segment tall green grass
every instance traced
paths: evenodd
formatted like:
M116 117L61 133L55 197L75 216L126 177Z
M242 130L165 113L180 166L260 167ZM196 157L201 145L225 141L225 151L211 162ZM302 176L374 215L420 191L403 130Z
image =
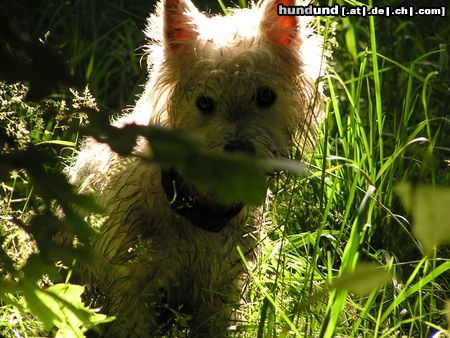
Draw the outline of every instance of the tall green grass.
M426 257L420 241L414 236L411 215L401 207L395 187L402 182L429 184L433 186L449 186L450 171L445 162L449 155L449 141L444 132L449 126L449 113L447 73L437 71L449 67L438 60L447 60L448 47L435 41L444 41L450 27L436 24L441 30L428 29L429 36L414 36L406 59L401 48L409 44L401 39L411 33L407 20L398 18L330 18L337 25L336 37L338 41L326 80L329 100L318 147L310 163L310 175L305 178L290 179L279 183L281 187L272 203L273 232L260 270L253 275L255 281L254 292L261 294L263 299L250 306L249 317L259 325L247 336L270 337L298 336L315 337L390 337L394 336L427 337L434 332L447 329L445 300L448 296L450 263L446 246ZM390 37L395 41L386 40L390 28L394 31Z

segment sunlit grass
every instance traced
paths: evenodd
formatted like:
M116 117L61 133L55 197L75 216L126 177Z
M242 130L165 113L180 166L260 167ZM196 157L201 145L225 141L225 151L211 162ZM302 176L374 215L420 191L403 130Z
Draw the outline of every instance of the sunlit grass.
M442 114L442 109L449 109L441 98L443 88L440 83L431 80L439 78L437 56L448 51L436 44L426 49L418 43L411 48L409 61L383 54L387 49L386 41L380 38L376 18L355 19L344 18L345 28L336 29L340 44L326 79L328 92L327 117L322 127L322 136L312 160L310 177L293 179L278 184L279 190L272 204L273 232L259 274L255 274L257 292L262 292L263 298L251 312L258 322L257 333L259 337L302 336L333 337L337 336L388 337L394 336L425 337L437 331L447 329L445 318L445 292L449 285L448 280L450 265L446 247L423 259L424 250L412 231L412 218L401 207L394 188L401 182L419 182L434 185L448 185L450 173L444 162L449 150L442 129L448 128L448 120ZM362 276L356 276L343 288L332 288L335 278L352 271L362 262L372 262L384 267L391 275L389 283L383 283L363 296L347 290ZM338 59L347 52L350 59Z

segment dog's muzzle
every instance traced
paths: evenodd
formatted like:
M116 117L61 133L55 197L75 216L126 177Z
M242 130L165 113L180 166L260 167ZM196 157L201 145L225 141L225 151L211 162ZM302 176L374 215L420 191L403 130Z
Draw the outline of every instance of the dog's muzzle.
M229 222L233 218L241 211L244 206L243 202L229 205L224 205L205 197L206 195L199 192L193 185L188 183L174 168L167 170L162 170L161 176L161 180L164 191L171 207L176 213L186 218L195 226L208 231L215 232L221 231Z

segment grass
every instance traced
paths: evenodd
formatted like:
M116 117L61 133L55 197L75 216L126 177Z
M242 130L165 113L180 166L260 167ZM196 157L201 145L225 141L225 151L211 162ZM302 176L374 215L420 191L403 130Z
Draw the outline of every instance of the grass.
M379 36L385 32L376 17L339 19L336 37L339 42L329 75L326 79L330 99L319 145L311 161L311 176L283 182L273 202L274 233L263 268L257 276L256 291L264 295L262 314L257 316L259 337L302 336L336 337L388 337L392 336L425 337L447 328L445 300L448 295L450 263L447 246L423 258L423 247L413 234L411 216L400 206L400 198L395 192L400 181L448 187L450 172L444 161L448 156L448 141L442 132L448 130L449 102L445 95L446 73L437 71L449 66L439 64L439 55L448 55L447 47L437 44L431 46L425 37L414 42L407 59L398 59L388 54L389 48ZM392 18L387 27L398 27L396 34L407 35L406 20ZM450 30L448 26L426 38L439 40ZM358 268L361 262L373 262L384 269L373 267L362 271ZM389 272L389 283L384 283L383 271ZM360 289L361 279L368 287ZM344 285L338 282L346 276ZM403 44L397 40L399 50Z
M330 70L324 80L327 90L326 116L316 151L307 158L310 173L305 177L280 176L273 184L274 197L266 211L268 240L262 244L264 251L261 263L251 272L252 282L248 290L248 303L242 310L245 321L236 326L236 336L253 337L390 337L394 336L425 337L448 328L449 317L447 300L450 281L449 249L445 245L429 251L416 236L415 206L408 208L403 196L397 193L399 183L409 182L413 190L425 186L449 188L450 182L449 155L450 147L448 40L450 25L444 19L419 17L411 18L346 17L320 20L320 24L334 29L336 34L327 37L334 55L330 62ZM129 105L145 78L138 65L139 54L134 51L142 42L136 25L143 25L144 17L138 5L128 7L119 0L100 9L85 1L78 1L76 10L61 5L56 12L51 5L40 12L51 32L49 44L68 38L72 71L87 79L101 106L117 108ZM13 212L26 219L26 212L37 203L31 187L20 191L20 185L27 187L26 177L21 176L12 182L1 196L5 218ZM40 333L37 323L6 305L0 308L0 328L2 335L12 337L18 329L25 337ZM47 123L42 127L30 117L36 142L57 139L74 140L73 136L52 127L58 124L50 119L41 118ZM16 121L18 132L26 127ZM353 0L345 5L358 5Z

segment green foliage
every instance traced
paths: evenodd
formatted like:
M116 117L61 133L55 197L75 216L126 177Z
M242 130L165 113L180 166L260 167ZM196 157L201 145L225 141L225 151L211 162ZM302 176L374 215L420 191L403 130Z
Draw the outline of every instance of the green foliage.
M145 127L132 124L121 128L110 126L106 115L93 111L89 115L91 119L91 125L85 129L86 134L91 135L101 142L105 142L116 152L125 156L130 155L136 142L137 136L143 136L150 141L152 153L151 155L141 154L142 159L157 163L163 167L168 168L175 166L190 181L205 192L213 189L224 202L242 202L257 205L263 202L266 189L266 181L262 173L257 169L266 169L299 168L288 161L276 163L270 161L260 160L250 156L214 153L208 152L200 140L189 134L181 131L164 129L152 126Z
M82 303L81 296L84 291L84 287L78 285L68 284L57 284L44 289L32 287L33 291L26 292L25 295L28 295L20 305L23 312L29 312L35 315L41 319L45 327L49 328L56 327L58 330L55 337L84 337L83 333L96 325L109 322L115 318L93 312Z
M82 332L98 324L106 322L106 316L97 314L82 305L80 298L83 288L79 286L68 284L58 284L45 289L41 287L64 278L67 273L67 266L71 266L74 260L96 262L89 245L91 239L95 234L92 229L75 210L100 211L91 198L76 194L64 175L60 172L62 167L57 150L60 146L74 145L75 133L69 130L74 121L78 126L83 115L74 108L79 104L73 97L71 102L51 98L35 103L26 102L24 98L27 93L27 87L23 85L8 85L0 82L0 98L3 103L0 108L0 177L2 188L0 203L0 267L3 277L0 283L0 301L19 310L13 317L18 323L22 323L20 330L15 329L9 330L11 323L3 321L4 333L31 335L41 334L55 327L59 336L67 336L68 332L75 336L82 336ZM71 241L75 238L85 245L75 246ZM64 142L57 138L71 136L73 140ZM3 313L14 312L11 307L5 307ZM28 313L40 321L26 319Z
M420 186L416 187L409 184L403 184L396 187L397 192L400 196L407 211L411 213L414 221L414 234L422 243L425 253L431 256L439 244L450 243L450 188L439 188L428 186Z
M332 286L337 289L344 290L348 290L351 292L360 296L367 296L390 280L391 275L382 267L372 263L358 263L351 273L347 273L334 279Z
M18 286L13 284L2 283L1 288L6 293L1 296L2 300L13 305L15 308L20 310L21 316L29 314L39 319L38 326L38 330L43 330L48 332L52 330L56 330L55 337L84 337L84 332L92 328L96 325L107 323L115 318L99 314L85 306L82 301L81 296L84 291L84 287L66 283L53 285L45 289L39 287L25 280L24 285ZM17 300L11 295L18 294L24 295Z
M322 136L310 165L307 177L300 178L281 176L272 186L276 193L271 206L266 212L274 224L266 228L273 242L264 244L268 253L252 276L255 281L246 318L257 326L242 326L248 337L310 336L389 337L393 336L424 337L435 331L448 332L448 310L445 306L450 277L448 261L449 247L444 245L433 251L434 245L448 243L447 191L450 180L450 171L448 166L449 132L448 79L448 52L447 37L450 27L444 19L436 18L433 25L428 24L430 18L372 18L349 17L322 19L326 42L332 45L333 54L329 76L325 78L328 92L327 116L322 126ZM365 270L366 264L375 264L385 269ZM414 182L398 186L404 209L396 192L396 186L402 182ZM362 4L350 2L337 2L349 6Z

